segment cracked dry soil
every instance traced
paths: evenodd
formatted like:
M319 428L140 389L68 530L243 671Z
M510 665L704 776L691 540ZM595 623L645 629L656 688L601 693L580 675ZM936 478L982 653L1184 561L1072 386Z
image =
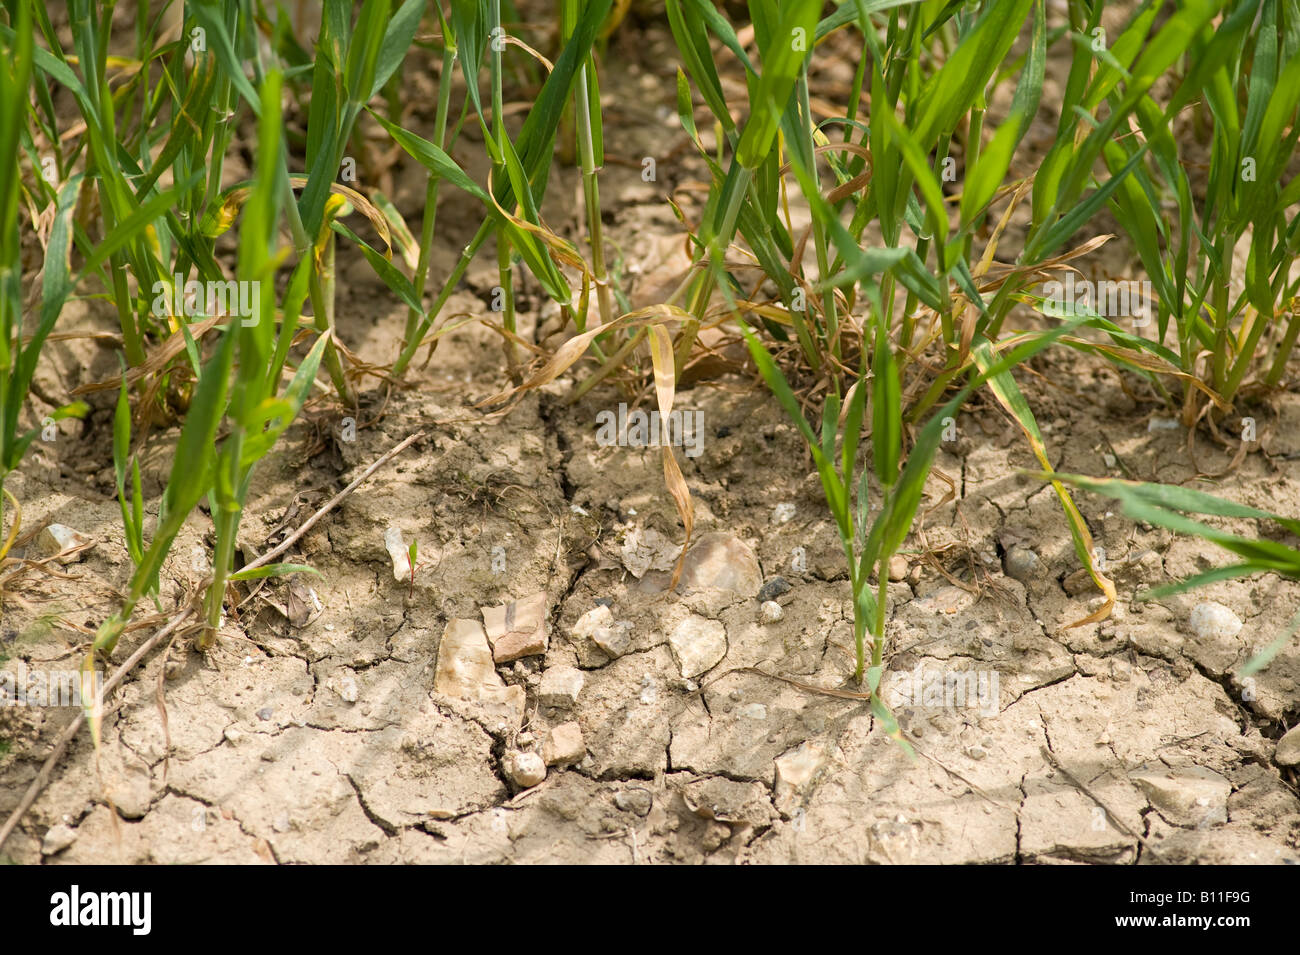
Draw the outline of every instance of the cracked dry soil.
M1295 720L1300 648L1291 644L1247 689L1232 670L1279 632L1296 607L1297 585L1271 577L1217 585L1195 595L1142 605L1134 592L1219 561L1196 543L1136 525L1085 496L1079 502L1121 591L1113 619L1072 629L1100 596L1073 583L1077 562L1053 492L1014 472L1033 463L1009 420L975 402L940 455L902 581L892 582L886 693L920 755L912 760L876 726L863 702L813 693L755 670L843 688L852 669L851 606L838 543L794 431L766 397L698 388L684 397L702 412L709 439L701 457L681 459L697 502L697 536L727 534L731 570L751 551L762 575L731 573L729 587L670 593L646 543L679 539L657 451L597 446L594 403L565 407L552 394L533 395L502 424L445 424L381 471L302 541L297 556L323 575L271 583L245 601L206 660L178 646L149 660L126 685L106 723L99 765L83 733L5 852L18 862L590 862L1157 863L1298 861L1300 810L1292 774L1272 762L1276 737ZM129 569L114 504L78 475L41 456L16 487L35 526L62 519L99 540L66 579L35 579L6 615L6 666L75 666L79 635L47 623L53 613L90 626L112 607L112 587ZM410 422L455 419L458 407L418 394L394 399L380 423L306 458L324 424L301 423L268 461L243 536L256 553L410 430ZM548 649L496 668L504 683L524 689L525 711L450 697L434 688L446 623L539 591L547 593ZM1178 434L1145 430L1129 409L1092 406L1087 374L1075 394L1035 393L1059 469L1100 473L1102 439L1134 474L1173 482L1193 476ZM1291 447L1300 404L1290 398L1223 493L1262 506L1296 501L1300 482ZM0 812L13 807L72 710L0 709ZM584 755L522 791L505 770L511 751L543 750L553 727L577 723ZM724 658L690 680L671 638L684 619L702 619L725 638ZM1190 606L1209 598L1233 607L1245 622L1240 634L1213 644L1185 633ZM906 695L916 674L984 673L981 700ZM194 520L168 562L164 605L200 580L190 561L206 528ZM382 536L391 523L419 542L422 565L412 584L395 581ZM583 674L577 699L540 692L543 672L566 666ZM1014 579L1003 566L1011 547L1032 548L1040 561ZM775 622L760 616L759 580L784 611ZM124 638L120 660L148 631Z

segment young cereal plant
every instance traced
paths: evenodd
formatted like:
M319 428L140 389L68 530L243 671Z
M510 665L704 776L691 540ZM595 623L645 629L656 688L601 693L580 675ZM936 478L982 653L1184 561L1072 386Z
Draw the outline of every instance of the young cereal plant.
M390 232L383 213L358 193L336 182L359 114L402 65L425 7L425 0L407 0L394 10L391 0L364 0L353 21L354 4L328 0L322 5L321 27L312 68L305 160L307 177L289 177L287 149L280 152L278 175L284 195L285 216L299 261L307 263L304 279L316 329L326 338L324 361L338 395L346 406L356 402L334 342L335 275L335 233L354 240L367 260L410 308L419 306L411 283L387 261L387 256L371 248L336 220L349 209L343 198L368 217L386 243ZM224 14L218 3L199 3L192 7L215 44L218 66L257 116L261 112L258 97L234 53L235 39L252 36L253 11L249 0L225 0ZM248 192L246 187L227 190L220 205L209 210L208 221L212 233L228 226ZM259 48L254 59L255 81L264 82L265 73ZM242 31L232 28L236 21L244 24ZM281 18L276 29L286 29Z
M1163 345L1172 326L1178 343L1174 362L1184 381L1182 423L1192 428L1204 413L1226 414L1247 382L1273 387L1280 383L1300 330L1295 301L1300 284L1293 267L1300 252L1300 177L1284 180L1300 134L1295 114L1300 103L1300 38L1294 30L1300 8L1287 0L1249 0L1232 4L1221 22L1205 25L1193 36L1179 92L1164 110L1143 96L1135 114L1151 154L1147 160L1132 136L1107 143L1104 159L1112 169L1143 159L1110 203L1136 250L1156 295L1155 345ZM1203 199L1198 199L1172 130L1171 117L1184 108L1208 122L1210 154ZM1249 246L1243 275L1234 263L1235 253L1244 240ZM1165 216L1161 200L1173 196L1173 213Z
M114 5L73 0L68 5L73 49L65 52L42 4L36 7L35 26L50 48L35 50L33 125L25 133L25 148L44 171L37 188L50 194L81 178L98 192L99 235L92 234L89 222L78 221L72 237L84 260L81 279L92 276L107 290L116 309L127 360L133 371L145 365L151 334L180 334L187 317L172 306L192 269L202 282L220 282L224 278L208 244L196 233L197 211L218 188L227 132L214 118L222 111L228 92L202 57L186 68L187 42L157 43L158 23L143 17L137 25L135 57L108 57L107 48ZM54 109L51 81L70 93L81 120L81 128L62 131ZM171 126L156 120L170 106ZM166 189L157 186L165 173L173 184ZM73 173L79 161L84 170Z
M483 203L484 218L427 312L419 305L420 320L408 326L401 351L390 372L400 378L423 343L432 347L449 326L434 328L447 301L489 238L496 241L503 315L502 330L509 346L514 336L512 261L516 255L565 315L575 315L579 329L585 324L591 271L576 251L544 226L539 212L554 158L554 145L566 104L590 62L591 52L612 0L601 0L581 5L562 49L514 140L506 133L502 95L502 51L514 42L501 26L499 2L486 0L453 0L447 21L467 85L469 101L479 121L492 173L486 189L471 179L443 148L376 114L371 114L405 151L427 168L431 183L445 180ZM485 107L479 81L486 53L491 85L491 116ZM576 297L559 263L581 270L584 290ZM441 85L450 84L450 75L445 75Z
M812 428L781 369L756 333L738 317L746 343L763 379L804 438L812 456L845 553L853 597L856 658L855 680L868 683L873 710L896 737L898 728L877 694L884 663L888 565L909 533L947 420L954 417L971 391L993 378L1005 375L1067 331L1069 326L1024 340L981 370L921 428L910 451L904 452L897 362L888 339L877 285L871 281L865 289L876 316L876 337L870 366L864 359L846 398L832 390L823 407L820 435ZM869 480L872 472L865 469L855 478L868 392L871 402L872 468L882 496L874 515L869 500ZM869 578L875 573L878 591L873 594ZM869 666L867 652L868 631L871 635Z
M259 133L260 151L257 178L241 217L238 274L269 293L258 297L263 305L255 320L243 322L226 333L237 336L238 363L226 413L230 429L216 456L214 484L208 494L217 535L212 580L207 596L205 628L197 644L200 649L210 648L220 623L227 579L241 579L232 569L237 533L254 469L294 419L307 399L329 338L321 334L282 393L280 389L281 370L296 331L304 278L310 273L310 257L301 260L289 284L285 319L276 333L274 275L282 255L275 247L280 215L279 197L283 194L278 177L283 136L279 112L280 74L273 72L267 75L262 93ZM296 571L304 568L273 564L256 572L260 576ZM233 349L224 362L208 372L228 376Z
M282 391L281 380L307 291L310 258L298 261L285 292L282 321L277 325L274 273L287 254L275 247L284 194L279 72L273 71L263 80L258 129L260 148L255 178L241 213L237 274L241 282L254 283L259 310L246 321L228 321L213 354L203 366L175 453L173 467L161 500L155 533L147 549L144 545L137 468L133 468L131 502L128 510L125 488L125 463L129 445L129 413L123 388L115 420L114 453L120 504L128 527L128 546L136 563L121 610L101 625L82 668L92 672L97 654L110 655L140 599L157 588L158 574L177 534L199 501L207 495L216 531L216 546L198 648L211 648L219 625L227 583L248 576L264 576L309 570L298 565L267 565L245 575L232 568L237 533L254 469L296 417L307 397L324 353L326 337L320 335ZM92 732L98 744L99 714L91 708ZM225 439L216 441L224 420Z
M1086 251L1048 259L1106 199L1115 179L1080 200L1088 180L1081 180L1073 198L1045 210L1038 225L1058 224L1018 266L991 268L999 238L1028 183L1006 181L1015 151L1041 101L1048 42L1045 4L1032 0L974 5L968 9L893 2L847 3L819 22L820 5L749 4L763 69L755 69L727 21L698 0L675 0L669 4L670 23L699 91L734 151L729 170L710 160L715 182L696 237L702 266L682 286L691 316L678 339L677 362L680 371L716 290L739 312L759 312L769 335L781 342L792 330L807 369L833 394L874 342L873 366L885 344L896 352L899 403L908 421L922 420L961 378L976 369L999 402L1016 418L1037 458L1047 468L1047 452L1031 411L1009 373L991 371L994 352L1044 335L1036 330L1004 335L1000 328L1019 292L1038 270ZM846 140L834 145L812 118L807 89L809 63L817 41L854 22L863 36L862 71L870 86L872 107L866 125L857 119L857 103L844 118ZM750 93L749 119L737 130L710 57L706 26L745 64ZM724 269L722 253L739 233L784 305L736 302L741 280ZM966 129L966 177L954 225L940 184L958 128ZM1079 557L1110 599L1114 588L1093 563L1091 538L1064 485L1056 485ZM1010 114L981 150L984 104L992 88L1018 73ZM800 238L778 215L789 173L811 212L811 224ZM971 259L973 241L996 197L1012 196L978 263ZM878 302L869 321L853 313L857 284L879 275ZM698 147L689 90L679 74L679 114ZM1023 57L1004 67L1013 41L1032 12L1030 42ZM944 56L922 57L922 37L952 35ZM816 164L824 155L837 180L824 196ZM816 252L818 281L805 278L802 251L810 244ZM863 249L863 234L870 223L878 224L885 247ZM919 360L935 344L942 350L939 362ZM1085 156L1066 155L1068 163L1093 165ZM933 317L928 330L916 324L925 314ZM1098 148L1113 130L1097 134ZM872 17L889 17L882 29ZM1091 66L1075 64L1079 76Z
M79 401L56 410L39 426L22 431L19 422L41 351L74 285L69 267L73 215L83 177L74 175L52 198L53 220L46 245L40 303L34 324L24 324L20 224L20 201L24 188L20 165L34 55L30 2L18 3L14 28L3 39L4 62L0 66L0 559L4 558L19 535L22 509L16 497L4 485L6 476L17 467L37 434L61 418L85 414L86 406ZM13 510L5 533L6 500Z

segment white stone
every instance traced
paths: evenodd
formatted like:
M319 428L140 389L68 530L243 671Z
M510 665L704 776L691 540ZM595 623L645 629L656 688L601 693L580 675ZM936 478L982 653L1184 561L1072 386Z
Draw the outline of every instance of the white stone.
M763 581L757 558L748 544L731 534L716 532L703 535L690 549L684 561L679 589L684 593L708 589L727 590L747 596L756 596L762 587Z
M543 705L564 708L571 708L576 705L580 693L585 683L585 677L581 670L571 666L560 665L546 669L542 674L538 692L539 699Z
M339 695L345 702L354 703L357 701L359 694L358 687L354 675L350 672L344 672L339 681Z
M697 677L706 672L722 660L728 651L725 627L719 622L692 615L681 621L669 636L669 646L684 678Z
M449 697L506 707L516 727L522 722L526 694L522 686L506 686L496 670L491 650L483 627L477 620L454 618L449 621L439 644L434 684L435 691Z
M1204 602L1194 606L1189 619L1189 627L1196 637L1207 640L1221 640L1234 638L1241 630L1243 625L1236 613L1224 605L1216 602Z
M775 758L775 794L780 802L786 802L796 793L805 789L813 779L823 762L824 750L821 745L810 740L791 750Z
M777 503L773 511L772 522L779 524L789 522L795 515L796 511L795 504L788 502Z
M58 824L51 827L46 833L42 842L41 851L43 855L51 856L63 851L73 844L78 835L76 830L64 824Z
M386 530L384 536L384 544L392 562L393 572L396 581L409 581L411 574L411 566L408 546L404 541L401 529L394 525L390 525Z
M55 557L62 553L90 542L92 538L62 524L52 523L43 528L38 538L38 545L43 554L47 557ZM69 563L81 560L83 555L79 554L63 558L59 563Z
M542 757L535 753L527 752L514 752L507 755L504 764L505 773L511 781L521 788L529 788L537 785L546 779L547 769Z
M598 606L582 615L577 621L571 631L572 636L579 638L592 638L597 628L608 627L613 623L613 615L609 607L602 605Z
M780 604L775 601L764 601L760 606L760 618L763 624L768 624L774 623L783 619L784 611Z

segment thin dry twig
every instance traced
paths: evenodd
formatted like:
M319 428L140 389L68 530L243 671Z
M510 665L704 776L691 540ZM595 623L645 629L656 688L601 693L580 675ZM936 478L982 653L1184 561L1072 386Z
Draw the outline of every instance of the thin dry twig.
M85 719L85 713L81 711L59 737L53 750L19 803L0 830L0 848L7 839L47 784L55 766L66 751ZM114 689L137 664L157 645L180 627L183 622L193 614L194 610L191 605L174 616L163 629L145 641L115 672L102 688L105 693Z
M244 566L242 570L250 570L265 565L284 553L328 513L390 459L424 436L424 432L415 432L376 460L357 478L327 502L294 532L275 548Z

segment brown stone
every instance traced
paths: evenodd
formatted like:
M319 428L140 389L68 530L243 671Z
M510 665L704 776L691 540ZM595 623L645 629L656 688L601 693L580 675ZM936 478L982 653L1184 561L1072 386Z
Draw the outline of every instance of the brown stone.
M543 746L543 760L547 766L566 765L580 761L586 755L586 748L580 726L577 722L567 722L558 725L551 729Z
M491 645L493 658L497 664L515 660L527 656L545 653L548 644L547 623L547 596L545 592L540 592L529 597L500 606L483 608L482 613L487 638Z

